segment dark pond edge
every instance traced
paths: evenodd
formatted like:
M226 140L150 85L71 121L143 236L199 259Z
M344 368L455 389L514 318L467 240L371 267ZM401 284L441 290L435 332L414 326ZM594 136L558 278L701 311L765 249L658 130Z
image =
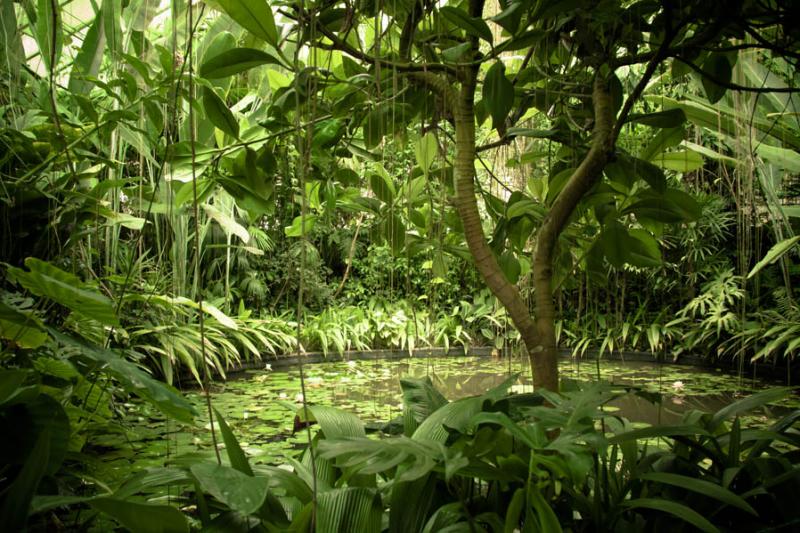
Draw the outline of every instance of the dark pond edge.
M491 347L479 346L466 348L460 347L440 348L357 350L340 352L330 352L326 355L322 352L309 352L301 356L287 354L275 356L263 356L261 360L244 361L239 365L226 371L228 378L235 378L249 370L270 368L274 370L283 370L303 364L314 364L324 362L359 360L378 360L382 359L395 360L408 358L441 357L504 357L520 355L509 350L498 351ZM624 351L603 354L599 360L644 362L682 365L705 369L717 369L734 374L739 374L739 361L727 360L715 360L696 355L682 355L676 359L671 356L639 351ZM776 379L786 383L787 367L768 364L748 364L743 366L743 377L759 379ZM597 359L599 351L588 350L578 360L589 363ZM797 383L800 378L800 364L795 364L790 367L791 383ZM561 359L573 359L571 349L561 349L560 354Z

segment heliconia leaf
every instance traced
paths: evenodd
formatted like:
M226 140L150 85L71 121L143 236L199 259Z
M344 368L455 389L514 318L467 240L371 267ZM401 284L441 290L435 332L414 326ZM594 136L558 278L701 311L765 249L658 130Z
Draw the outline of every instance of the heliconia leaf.
M418 164L426 176L436 156L438 147L437 139L433 132L429 131L419 139L415 148L415 153Z
M56 68L58 64L63 44L63 32L60 5L57 0L38 0L37 5L36 38L42 60L48 70L52 70Z
M246 228L237 222L229 215L220 211L213 206L208 204L203 204L203 208L207 215L220 225L227 236L235 235L245 244L249 243L250 239L250 235Z
M205 61L199 68L199 75L208 79L216 79L231 76L261 65L270 64L281 65L281 62L275 57L268 53L257 49L249 48L234 48L214 56Z
M207 87L203 87L202 96L203 106L207 117L214 125L225 133L235 138L239 138L239 124L232 113L223 100L219 97L215 91Z
M709 102L713 104L719 101L724 95L727 89L723 86L719 85L717 81L724 83L730 83L732 75L732 67L726 55L721 53L711 53L704 62L701 70L709 75L702 75L702 84Z
M800 236L795 236L781 241L772 246L762 259L755 265L747 275L747 279L751 278L768 265L777 261L791 250L800 240Z
M32 293L52 300L82 315L95 320L105 325L118 326L119 322L115 312L114 304L109 298L99 292L85 288L83 283L75 276L60 269L46 262L31 257L25 260L25 265L29 271L14 267L7 268L9 277L17 282Z
M505 75L505 68L502 62L498 61L488 70L484 83L483 92L483 99L492 117L494 129L502 125L513 105L514 101L514 88L512 84Z
M95 509L112 517L128 530L135 532L142 532L181 533L190 531L185 517L177 508L169 505L159 505L140 503L121 499L107 498L103 497L89 500L88 503Z
M278 32L275 23L271 6L264 0L217 0L217 3L227 15L255 36L274 46L278 45Z
M493 40L491 30L483 19L475 17L470 17L464 10L449 6L440 9L441 15L449 22L466 31L467 34L484 40L491 44Z

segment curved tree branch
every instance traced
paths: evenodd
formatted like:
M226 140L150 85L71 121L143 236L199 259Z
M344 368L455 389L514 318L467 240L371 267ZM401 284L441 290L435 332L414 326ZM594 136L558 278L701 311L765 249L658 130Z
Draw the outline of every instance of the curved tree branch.
M595 121L591 148L553 203L538 232L534 259L533 274L535 290L536 326L540 341L538 358L543 364L557 368L557 351L555 335L555 307L553 302L552 283L553 258L556 244L560 235L581 199L599 180L603 169L613 148L613 137L614 115L613 106L606 80L597 75L594 82L593 98ZM557 372L544 368L556 376L556 382L543 384L549 389L557 390Z

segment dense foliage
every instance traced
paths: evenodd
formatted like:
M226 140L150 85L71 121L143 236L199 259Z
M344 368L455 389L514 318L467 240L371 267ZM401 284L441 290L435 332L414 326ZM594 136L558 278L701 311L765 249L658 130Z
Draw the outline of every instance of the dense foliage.
M0 523L22 529L29 515L73 504L105 514L130 529L186 529L186 518L176 508L139 501L135 495L156 486L179 484L203 526L287 527L341 530L350 517L365 529L440 530L445 523L474 530L642 529L672 513L703 531L751 522L753 528L792 523L783 499L796 482L794 413L763 434L729 421L738 410L691 418L681 430L653 429L667 449L641 449L626 428L596 428L608 390L558 395L557 350L568 347L576 357L634 350L673 357L690 354L745 366L765 361L790 367L800 347L800 307L796 282L800 121L797 108L798 6L787 0L720 2L514 0L372 2L229 0L190 2L21 0L0 5L0 361L0 423L15 433L5 444ZM218 422L232 468L200 463L135 478L121 487L85 488L80 463L92 437L107 431L119 404L135 396L175 420L191 424L194 410L171 384L187 379L203 387L245 362L315 351L330 354L376 348L456 347L518 351L530 358L534 382L549 406L531 407L503 390L450 405L425 383L407 384L406 440L343 442L364 432L350 417L322 406L309 407L325 438L291 474L272 467L256 476L222 419ZM417 515L398 516L399 501L435 493ZM243 487L240 495L222 490L229 483ZM413 440L422 427L430 433L421 444Z

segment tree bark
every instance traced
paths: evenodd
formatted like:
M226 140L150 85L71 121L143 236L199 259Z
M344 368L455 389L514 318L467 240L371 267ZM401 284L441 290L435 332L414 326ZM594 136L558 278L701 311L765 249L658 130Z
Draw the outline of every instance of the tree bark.
M595 121L592 144L589 151L579 166L573 173L545 217L537 235L533 269L535 300L536 329L539 341L536 370L540 375L538 381L542 386L551 390L558 390L557 348L555 334L555 310L552 291L553 257L558 238L581 199L599 180L605 165L613 148L614 111L606 80L598 74L594 81L593 98Z
M454 158L455 204L463 226L465 238L477 268L488 287L505 308L519 332L528 351L532 365L534 388L544 387L557 391L557 378L554 383L542 369L540 358L535 355L539 344L536 326L531 316L527 305L514 285L508 281L488 243L483 231L482 220L478 208L474 183L476 176L474 162L476 157L474 99L476 79L474 70L463 75L461 87L457 92L450 89L449 104L455 126L455 154Z

